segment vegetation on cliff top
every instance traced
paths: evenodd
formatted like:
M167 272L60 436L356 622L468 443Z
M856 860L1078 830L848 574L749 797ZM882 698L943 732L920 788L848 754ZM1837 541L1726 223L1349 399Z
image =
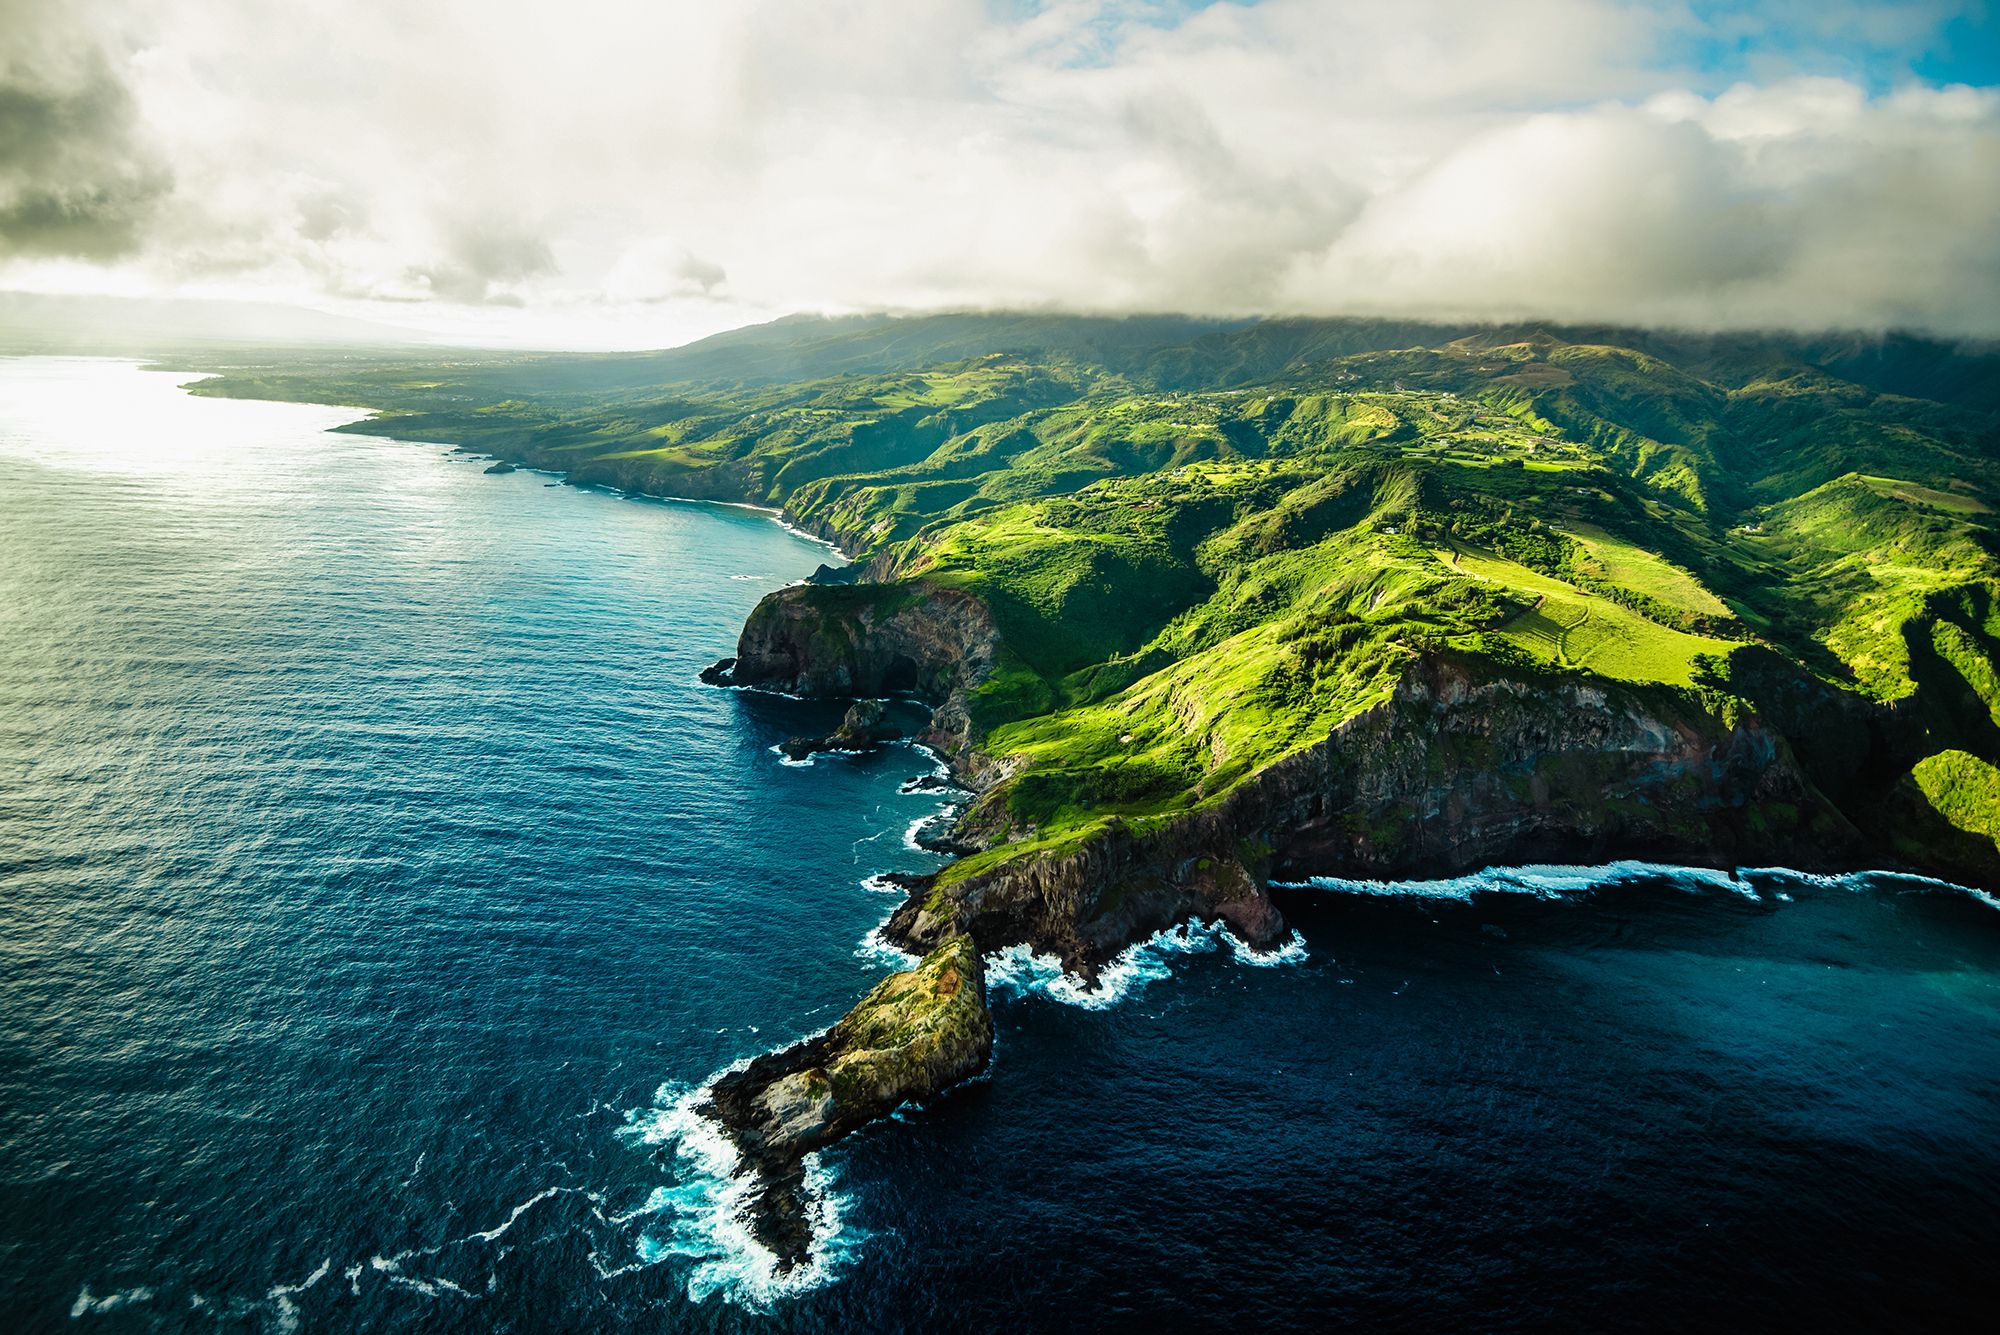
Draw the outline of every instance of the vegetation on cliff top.
M1598 330L1441 328L1358 321L1191 322L957 317L782 323L658 355L422 361L415 355L339 365L234 367L200 391L366 403L385 415L359 429L455 443L628 490L778 504L906 589L962 588L988 603L1005 642L998 666L970 702L987 750L1022 762L978 813L1012 841L953 872L1082 840L1111 819L1143 824L1208 801L1384 697L1414 654L1445 648L1531 673L1577 673L1669 687L1723 710L1745 704L1733 665L1750 644L1791 661L1805 680L1917 708L1922 729L1978 766L2000 760L2000 518L2000 357L1916 340L1725 338ZM1982 770L1940 760L1912 784L1940 814L1959 812Z
M1919 761L1912 776L1933 809L1957 830L1989 841L2000 849L2000 768L1962 751L1948 750Z

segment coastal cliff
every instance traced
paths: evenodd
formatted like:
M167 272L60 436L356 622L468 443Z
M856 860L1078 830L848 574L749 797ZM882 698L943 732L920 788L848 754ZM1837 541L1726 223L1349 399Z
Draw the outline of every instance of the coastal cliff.
M1439 654L1415 659L1388 699L1339 725L1324 741L1268 767L1213 801L1146 826L1114 818L1074 850L1004 859L968 874L945 873L912 893L884 934L911 949L963 930L991 949L1023 940L1086 976L1131 942L1187 918L1220 919L1255 949L1276 945L1285 928L1265 889L1268 880L1328 875L1376 878L1444 876L1495 864L1644 858L1712 865L1756 858L1809 867L1837 864L1860 850L1862 837L1801 772L1786 741L1751 715L1710 711L1677 692L1584 681L1521 680L1478 660Z
M984 1070L992 1051L993 1025L986 1003L982 957L971 939L962 935L943 940L913 968L882 979L832 1030L761 1058L713 1083L701 1112L719 1123L737 1146L743 1170L756 1178L747 1220L757 1239L777 1257L781 1271L801 1263L809 1254L812 1238L803 1183L804 1157L909 1102L930 1097Z
M1820 701L1762 663L1759 693L1790 704L1786 722L1803 729L1819 765L1803 764L1790 739L1747 700L1711 692L1534 671L1447 649L1416 653L1382 699L1341 722L1320 740L1183 809L1131 819L1112 811L1081 834L1051 843L1009 814L1004 791L1017 766L981 752L965 703L1000 651L990 614L969 594L899 585L861 585L850 589L792 588L768 597L747 622L731 679L813 697L901 691L936 707L929 734L963 780L986 794L959 818L952 846L975 853L931 877L916 878L885 929L885 938L917 954L964 934L986 951L1024 943L1087 979L1129 944L1184 921L1222 922L1254 950L1276 947L1288 932L1267 885L1321 875L1379 878L1450 876L1490 865L1639 858L1713 866L1772 863L1830 871L1891 855L1844 811L1869 790L1833 759L1872 754L1891 774L1896 753L1922 744L1898 712L1822 687ZM1814 719L1840 720L1840 746L1811 731ZM1842 783L1840 806L1821 789L1821 769Z
M796 585L770 594L757 605L741 633L737 653L703 675L713 683L772 690L812 698L856 698L909 697L931 707L931 725L917 739L973 773L981 769L968 695L993 668L1001 643L990 611L980 599L960 591L899 584L848 585Z

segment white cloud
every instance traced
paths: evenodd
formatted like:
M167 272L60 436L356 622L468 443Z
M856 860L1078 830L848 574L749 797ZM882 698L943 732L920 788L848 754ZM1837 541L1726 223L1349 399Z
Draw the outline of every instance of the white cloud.
M1873 97L1844 80L1760 73L1761 84L1703 91L1675 55L1691 29L1742 23L1614 0L1530 0L1487 6L1440 0L1278 0L1181 12L1166 5L1075 0L1013 15L968 0L729 3L305 0L279 7L245 0L102 0L88 41L136 110L112 164L163 164L173 187L118 223L131 242L93 253L97 273L136 286L336 302L432 327L555 341L658 341L788 309L1016 305L1223 312L1395 312L1723 324L1900 325L2000 335L2000 106L1991 90L1909 88ZM1948 10L1826 19L1803 7L1803 29L1912 52ZM78 269L40 248L0 247L0 283L64 286ZM30 7L1 46L46 65L57 32Z

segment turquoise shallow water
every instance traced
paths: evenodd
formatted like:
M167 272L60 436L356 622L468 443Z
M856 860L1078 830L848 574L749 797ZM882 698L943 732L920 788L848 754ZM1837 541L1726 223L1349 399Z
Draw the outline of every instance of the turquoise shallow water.
M838 710L696 686L758 597L825 560L825 549L745 510L632 500L499 475L436 448L326 432L350 411L197 399L125 362L0 360L0 1315L15 1329L899 1329L970 1320L1133 1328L1248 1321L1279 1327L1659 1328L1694 1321L1945 1326L1982 1280L2000 1220L2000 912L1964 893L1885 876L1829 884L1772 872L1735 880L1649 868L1502 876L1437 887L1306 886L1280 893L1306 943L1284 967L1251 967L1214 941L1141 951L1107 1007L1017 960L998 967L999 1058L992 1076L827 1155L820 1175L834 1232L820 1268L776 1284L729 1226L725 1186L676 1111L681 1094L721 1067L831 1022L886 965L860 945L894 900L863 885L871 873L932 865L903 836L934 804L897 788L929 762L909 750L788 768L768 748Z

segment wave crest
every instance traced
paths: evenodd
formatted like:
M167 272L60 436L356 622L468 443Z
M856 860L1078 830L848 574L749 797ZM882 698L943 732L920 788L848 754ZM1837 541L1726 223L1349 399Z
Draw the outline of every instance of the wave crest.
M664 1085L656 1095L657 1106L630 1114L620 1134L649 1146L672 1147L674 1181L654 1189L640 1207L618 1218L619 1223L650 1216L636 1243L640 1265L687 1262L686 1293L696 1303L716 1297L755 1312L768 1313L777 1302L833 1283L865 1238L844 1219L846 1201L836 1190L836 1177L817 1153L804 1160L804 1184L813 1243L806 1262L781 1271L776 1255L756 1240L746 1221L746 1209L757 1182L744 1168L735 1146L717 1123L696 1112L714 1078L699 1087ZM713 1078L748 1065L748 1058Z
M1262 968L1304 962L1308 953L1304 938L1295 930L1283 945L1271 951L1258 952L1219 923L1191 922L1167 928L1125 949L1100 969L1094 989L1064 969L1057 956L1035 953L1026 944L1018 944L986 956L988 987L1021 995L1038 994L1060 1003L1093 1010L1105 1010L1144 991L1147 986L1172 975L1172 957L1208 953L1226 946L1238 962Z

